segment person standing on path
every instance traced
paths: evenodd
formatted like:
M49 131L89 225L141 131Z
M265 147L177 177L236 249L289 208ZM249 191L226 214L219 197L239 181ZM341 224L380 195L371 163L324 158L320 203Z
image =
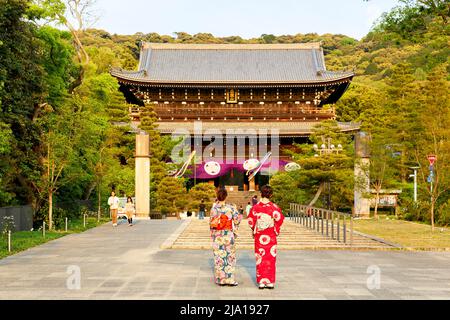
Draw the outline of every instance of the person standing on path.
M252 199L252 206L256 206L254 205L258 204L258 198L256 194Z
M129 226L133 226L133 216L135 213L135 207L133 201L131 197L129 197L127 198L127 202L125 205L125 212L127 216Z
M270 201L273 194L273 189L269 186L264 186L261 190L261 194L262 198L260 202L252 208L248 217L248 222L253 232L255 246L256 268L256 279L260 289L268 288L269 289L274 289L276 278L277 237L279 236L281 227L284 220L284 216L280 208L275 204Z
M119 206L119 203L120 201L118 197L116 197L114 190L113 192L112 190L111 195L108 200L108 205L109 205L112 218L113 227L116 227L117 225L117 218Z
M206 208L206 204L205 206L204 200L202 200L200 205L199 206L199 220L204 220L205 216Z
M213 245L214 263L214 275L215 283L220 286L237 286L238 282L235 281L234 276L236 261L236 252L235 241L237 229L242 218L234 205L226 204L225 201L228 195L226 189L222 189L217 192L218 202L214 204L211 210L210 221L210 228Z
M246 212L245 210L246 214L246 216L247 218L252 208L252 206L250 202L249 201L246 207Z

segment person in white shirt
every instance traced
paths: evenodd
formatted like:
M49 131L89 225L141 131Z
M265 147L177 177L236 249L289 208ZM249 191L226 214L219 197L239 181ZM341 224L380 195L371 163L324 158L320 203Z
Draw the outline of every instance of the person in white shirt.
M252 206L250 202L249 201L246 207L246 216L247 218L252 208Z
M111 194L111 198L110 196L108 200L108 204L110 207L111 216L112 216L113 227L116 227L117 225L117 218L119 206L119 198L115 196L115 192L113 191Z

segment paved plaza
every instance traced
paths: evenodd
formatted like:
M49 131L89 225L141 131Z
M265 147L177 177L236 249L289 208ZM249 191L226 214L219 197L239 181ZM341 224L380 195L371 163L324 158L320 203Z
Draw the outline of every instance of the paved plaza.
M236 277L240 284L237 288L222 288L213 284L212 274L213 264L211 250L179 250L161 249L162 245L181 232L187 222L177 221L142 221L130 228L125 223L114 229L108 224L81 234L70 235L0 261L0 299L196 299L200 300L309 299L450 299L450 253L385 251L279 251L277 289L258 291L255 282L255 262L251 250L239 250ZM80 290L67 285L69 277L73 277L73 270L80 270Z

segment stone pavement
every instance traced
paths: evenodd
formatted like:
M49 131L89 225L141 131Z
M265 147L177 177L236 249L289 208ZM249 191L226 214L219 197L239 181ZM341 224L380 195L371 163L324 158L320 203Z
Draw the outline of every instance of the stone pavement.
M255 263L252 252L248 250L239 250L236 277L241 285L235 288L221 288L212 283L212 251L186 250L165 250L159 248L175 231L180 232L181 221L142 221L130 228L124 223L114 230L110 224L79 234L65 237L0 261L0 299L186 299L211 300L304 299L450 299L450 253L415 252L349 251L279 251L277 289L258 291L255 282ZM71 290L67 288L68 270L70 266L79 267L81 272L81 290ZM367 280L376 280L376 275L367 271L380 271L380 290L369 290Z

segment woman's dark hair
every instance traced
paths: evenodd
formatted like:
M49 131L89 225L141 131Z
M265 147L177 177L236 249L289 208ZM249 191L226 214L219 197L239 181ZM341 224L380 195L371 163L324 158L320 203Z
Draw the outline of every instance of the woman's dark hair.
M220 201L225 201L228 195L228 193L226 189L219 189L217 192L217 199Z
M261 196L264 198L270 199L273 195L273 190L271 186L267 185L266 185L261 188Z
M128 197L127 199L127 203L129 199L130 200L132 204L133 202L133 201L131 197Z

